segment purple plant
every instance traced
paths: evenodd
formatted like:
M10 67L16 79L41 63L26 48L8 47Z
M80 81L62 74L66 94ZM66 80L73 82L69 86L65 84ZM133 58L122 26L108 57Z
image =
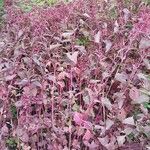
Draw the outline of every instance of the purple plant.
M88 149L93 150L109 149L113 150L120 149L136 149L148 148L149 136L150 128L149 130L150 83L149 79L150 63L150 41L149 37L150 33L150 10L148 6L143 6L142 2L137 9L137 13L134 12L132 7L125 7L125 2L116 1L114 4L108 1L100 2L96 0L76 0L68 4L60 3L52 7L44 8L33 8L31 12L24 12L17 7L15 3L11 6L6 5L7 14L6 19L6 25L1 34L3 38L0 39L0 112L1 139L0 146L1 150L12 148L11 141L18 142L15 148L28 150L32 149L53 150L67 150ZM131 6L136 5L134 1Z

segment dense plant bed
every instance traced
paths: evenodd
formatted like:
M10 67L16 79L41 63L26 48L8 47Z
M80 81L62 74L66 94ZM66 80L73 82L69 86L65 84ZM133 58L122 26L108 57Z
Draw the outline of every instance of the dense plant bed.
M77 0L67 3L59 2L50 7L44 3L41 5L32 5L29 10L19 6L17 1L11 1L7 0L5 3L5 25L1 32L0 45L0 127L0 150L6 150L90 150L145 150L150 149L150 54L150 14L149 1L129 0L120 1L114 0L109 1L91 0Z

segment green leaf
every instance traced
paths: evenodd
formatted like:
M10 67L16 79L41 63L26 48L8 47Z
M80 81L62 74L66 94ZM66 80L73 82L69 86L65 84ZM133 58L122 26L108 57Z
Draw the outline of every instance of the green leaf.
M129 6L131 4L131 0L126 0L124 1L126 6Z
M17 109L15 105L11 105L11 109L10 107L13 119L16 119L17 117Z
M150 5L150 0L142 0L142 3L143 1L146 5Z
M3 18L2 17L4 13L4 6L3 8L4 4L3 0L0 0L0 28L2 24L3 26Z
M111 19L116 19L118 15L116 10L117 10L114 6L111 10L110 8L109 17Z
M32 0L31 2L35 5L42 6L46 5L46 4L50 6L55 4L59 1L57 0Z
M3 4L4 4L3 0L0 0L0 9L3 8Z
M128 23L124 26L128 29L131 30L133 27L132 22L126 22Z
M133 141L135 137L134 138L134 133L131 132L129 135L126 136L128 137L130 141Z
M81 38L77 39L76 43L79 45L83 46L87 46L89 42L89 38L87 37L79 37Z
M150 109L150 103L146 102L143 103L144 108Z
M17 147L17 142L15 138L11 137L6 140L6 144L9 148L13 148L16 149Z

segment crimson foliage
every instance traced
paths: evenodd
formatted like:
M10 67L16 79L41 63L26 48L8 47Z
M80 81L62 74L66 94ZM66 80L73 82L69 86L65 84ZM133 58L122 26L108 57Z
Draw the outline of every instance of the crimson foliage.
M1 129L0 140L0 146L2 150L6 148L11 149L22 149L26 150L30 149L55 150L82 149L99 150L106 149L111 150L119 148L122 149L140 149L148 147L148 140L150 136L149 116L150 102L150 17L150 8L139 1L131 2L127 6L126 2L115 1L111 2L94 0L76 0L68 4L60 3L53 7L41 8L35 7L29 12L24 12L14 4L6 3L6 24L1 33L0 44L0 122Z

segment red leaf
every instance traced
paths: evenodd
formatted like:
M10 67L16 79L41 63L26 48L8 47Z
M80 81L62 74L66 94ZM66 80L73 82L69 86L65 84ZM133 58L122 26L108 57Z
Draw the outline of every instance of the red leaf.
M76 124L80 125L84 122L83 117L83 115L81 113L75 112L74 116L74 120Z
M92 136L92 135L90 131L88 130L87 130L84 135L83 138L83 139L88 140L93 137Z
M134 87L130 89L129 95L132 100L137 100L139 98L140 94L138 89Z

